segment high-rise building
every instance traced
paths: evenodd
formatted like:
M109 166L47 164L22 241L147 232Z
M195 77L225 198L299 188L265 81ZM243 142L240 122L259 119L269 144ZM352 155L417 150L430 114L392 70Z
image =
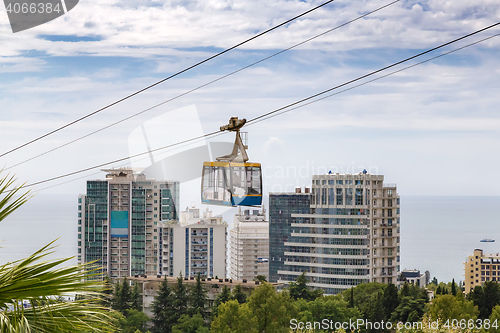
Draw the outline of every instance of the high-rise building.
M265 210L251 209L242 210L240 206L239 213L235 215L233 227L230 232L230 277L234 280L241 280L245 279L250 281L259 275L265 276L267 281L269 278L269 223L266 219L265 214Z
M87 181L87 190L85 195L80 195L78 199L78 263L85 263L96 261L109 276L114 280L128 276L148 274L156 274L160 272L158 261L159 257L158 240L160 222L173 221L178 221L179 193L179 181L159 181L152 179L148 179L142 174L135 174L130 168L104 170L107 174L105 180L97 180Z
M159 253L160 270L159 274L170 276L195 276L199 274L203 277L215 277L226 278L227 223L223 222L222 216L212 216L212 212L207 209L201 216L199 209L193 207L181 212L180 217L180 222L168 221L164 222L160 222L159 248L161 249Z
M500 253L492 254L484 254L482 249L475 249L473 255L469 256L464 264L465 276L464 288L466 295L477 286L481 286L487 281L493 281L497 282L500 281Z
M289 246L286 245L292 235L292 223L302 223L303 217L294 217L293 214L308 214L310 211L310 197L309 188L306 188L304 194L297 190L296 193L270 193L269 198L269 282L276 282L280 279L278 271L285 271L285 262L289 256L294 256L290 252Z
M284 194L270 194L270 240L271 252L277 247L274 260L272 254L270 272L272 282L274 277L273 272L277 270L278 282L288 283L295 280L302 272L307 272L310 286L323 289L326 294L336 294L358 284L367 282L396 283L400 265L399 227L400 219L399 197L394 184L384 184L384 175L371 175L365 171L358 174L329 174L313 176L311 193L309 211L299 213L295 211L296 207L278 199L288 196ZM301 191L297 188L296 193L288 194L289 198L298 197ZM290 230L283 231L277 229L278 224ZM271 244L273 240L282 240L277 244Z

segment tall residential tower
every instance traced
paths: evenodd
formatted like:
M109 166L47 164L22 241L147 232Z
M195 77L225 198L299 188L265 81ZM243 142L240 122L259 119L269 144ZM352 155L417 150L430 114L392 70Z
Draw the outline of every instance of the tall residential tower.
M265 214L265 210L251 209L242 210L240 206L239 212L234 216L234 225L230 232L230 277L234 280L240 281L244 279L250 281L254 279L259 275L265 276L268 281L269 277L269 223L266 219Z
M311 286L323 289L326 294L336 294L358 284L367 282L396 283L400 265L399 226L400 218L399 199L395 184L384 184L384 175L371 175L365 171L358 174L329 174L313 176L311 194L302 194L299 187L293 194L270 194L270 238L272 253L276 245L276 254L271 256L271 281L275 281L276 277L273 272L277 273L277 281L287 283L295 280L302 272L306 272ZM283 198L301 198L306 195L308 199L302 199L303 203L309 200L308 212L297 212L300 208L296 205L291 205Z
M107 174L105 180L99 180L87 181L87 190L85 195L80 195L78 199L78 263L85 263L96 261L110 277L114 280L128 276L147 274L157 274L161 271L158 262L159 256L158 241L159 231L158 222L178 221L179 193L179 182L173 181L157 181L153 179L148 179L142 174L135 174L130 168L104 170Z

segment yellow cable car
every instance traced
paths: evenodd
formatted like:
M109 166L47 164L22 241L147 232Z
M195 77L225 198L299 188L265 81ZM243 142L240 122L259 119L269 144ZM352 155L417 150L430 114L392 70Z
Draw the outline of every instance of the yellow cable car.
M247 146L243 144L240 136L239 129L245 124L246 120L235 117L230 119L229 124L221 127L221 131L227 130L236 132L236 138L233 152L229 155L218 157L216 162L203 162L203 168L201 194L202 203L227 206L260 206L262 203L262 175L260 163L249 163L246 152Z

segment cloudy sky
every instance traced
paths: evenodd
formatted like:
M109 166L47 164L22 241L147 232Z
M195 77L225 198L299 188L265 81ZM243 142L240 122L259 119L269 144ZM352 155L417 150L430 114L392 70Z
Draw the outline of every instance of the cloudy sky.
M292 190L294 186L309 184L311 175L331 170L337 172L358 172L365 168L373 173L384 174L388 182L397 183L400 195L500 195L498 180L484 176L495 171L499 163L500 117L498 112L500 41L498 37L453 54L248 127L251 160L261 162L265 167L266 191ZM0 139L2 153L174 73L322 3L318 1L247 1L233 0L181 1L85 0L67 14L43 25L13 34L5 10L0 10ZM193 135L215 131L232 116L252 118L345 82L496 22L500 16L500 3L495 0L440 0L410 1L400 2L285 53L44 156L9 169L23 182L31 183L128 156L140 147L131 143L131 135L146 124L166 124L163 134L157 127L150 144L153 149ZM382 6L391 1L337 0L327 6L224 55L38 142L0 158L0 165L7 168L176 96ZM91 171L36 187L40 189L70 180L74 181L48 189L44 193L82 193L85 187L84 179L101 178L103 174ZM410 65L500 32L497 27L412 61ZM147 159L116 163L109 166L152 164ZM197 201L200 194L186 188L185 202ZM227 134L213 140L232 141L233 137ZM177 110L197 110L188 117Z
M337 0L321 9L55 134L0 158L0 166L17 175L20 182L32 183L133 155L149 147L153 149L216 130L232 116L252 118L320 92L497 22L500 16L500 2L496 0L454 0L400 1L380 11L222 80L145 112L140 115L25 163L20 163L159 104L387 4L390 0ZM385 176L387 182L397 183L400 196L419 195L499 196L500 188L496 173L500 160L500 117L498 99L500 95L500 36L458 52L247 127L251 161L261 162L264 168L265 192L291 191L296 186L310 185L311 175L330 171L344 173L358 172L364 169ZM209 0L199 1L82 0L73 10L49 23L13 34L4 7L0 6L0 155L16 147L200 61L322 3L318 1ZM26 256L37 248L24 248L14 256L12 247L24 238L26 246L39 247L59 236L63 255L73 255L76 250L76 203L77 193L85 193L85 179L103 178L104 174L97 169L35 187L42 194L64 194L67 201L58 200L55 207L66 205L44 215L47 220L59 219L64 224L46 229L44 222L37 227L16 228L25 215L12 216L11 229L1 229L1 245L15 257L0 257L4 261ZM153 177L161 177L157 167L174 164L187 171L181 188L182 206L199 203L199 172L202 163L195 149L211 147L205 140L194 144L108 165L114 167L129 165L149 168ZM499 33L497 27L407 63L411 65ZM454 251L455 279L461 278L461 261L475 244ZM418 256L411 257L403 255L404 267L435 270L431 264L423 265ZM40 197L34 200L28 220L39 222L38 212L49 204ZM413 248L418 249L427 238L423 230L423 237L413 237ZM211 139L216 143L233 141L229 133ZM411 235L402 234L403 243L409 247ZM402 218L402 222L419 219L417 215ZM441 238L437 237L434 247L439 252ZM492 220L478 211L477 219ZM452 278L442 271L439 276Z

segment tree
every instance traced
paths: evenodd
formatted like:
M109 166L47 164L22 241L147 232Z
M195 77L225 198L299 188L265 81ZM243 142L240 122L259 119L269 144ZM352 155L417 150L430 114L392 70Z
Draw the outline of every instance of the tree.
M450 295L443 295L434 299L432 304L429 308L428 314L432 320L437 320L438 318L444 321L449 320L460 320L464 319L466 321L470 319L475 319L479 313L476 305L475 307L472 301L468 301L464 298L463 294L459 291L456 296Z
M290 296L296 300L300 298L307 300L307 301L311 301L322 295L323 292L320 290L309 290L307 283L308 282L305 271L299 276L297 277L296 281L289 284L289 288Z
M267 282L267 280L265 276L263 275L258 275L255 277L255 281L259 281L261 283Z
M112 306L113 294L113 284L109 276L106 273L106 275L103 282L105 288L103 292L103 296L101 304L106 307L110 307Z
M425 283L426 287L430 282L431 284L430 273L427 269L425 272Z
M120 330L121 333L149 332L146 328L146 324L149 318L144 312L131 309L127 309L127 316L125 316L119 312L114 312L113 317L115 324Z
M208 300L207 295L207 291L201 282L200 274L197 275L195 285L191 288L189 293L190 305L190 312L193 317L197 313L199 313L203 319L203 320L207 318L206 308Z
M235 300L231 300L221 304L218 308L218 313L211 323L211 332L216 333L257 333L257 319L249 308L248 303L240 304Z
M154 299L152 306L153 317L152 318L153 327L152 328L152 332L156 333L160 333L171 332L173 324L176 322L175 318L175 314L172 308L173 296L170 288L168 284L167 277L165 276L164 280L160 283L157 296Z
M232 299L237 300L239 304L242 304L246 302L247 298L247 294L242 291L241 285L237 284L233 291L232 298Z
M225 285L224 285L221 292L216 298L214 302L214 308L212 312L213 316L217 316L218 312L218 309L220 305L225 303L229 301L231 298L231 293L229 288Z
M432 284L437 285L438 285L438 281L436 277L433 277L432 281L431 282Z
M40 332L49 333L77 331L112 332L115 328L109 315L109 309L100 305L105 285L97 278L102 278L91 265L61 267L73 258L49 260L46 257L54 252L53 241L27 258L5 264L0 266L0 328L2 332ZM0 222L25 203L29 198L28 193L20 193L20 187L14 186L15 178L7 176L0 179ZM73 301L57 302L58 297L72 294L84 295ZM31 308L24 309L22 301L32 304ZM92 276L96 279L87 279Z
M173 326L172 333L209 333L209 329L204 326L205 322L201 314L197 313L191 317L185 314L180 317L177 324Z
M469 294L467 298L473 301L474 305L478 306L480 319L486 319L490 317L493 309L496 305L500 304L500 286L496 282L490 281L486 281L483 286L476 286Z
M489 319L490 319L490 323L495 323L495 320L498 325L500 322L500 305L496 305L492 310L492 313ZM500 327L496 327L496 328L490 326L489 332L492 333L500 333Z
M131 297L130 308L138 311L142 311L143 309L143 299L141 291L139 284L135 281L134 286L134 287L131 293Z
M349 303L349 307L352 308L353 308L355 304L354 301L354 287L351 287L350 292Z
M386 287L384 291L382 303L383 308L386 321L390 319L392 314L399 304L398 292L397 288L394 284L390 283L386 286Z
M451 294L454 296L456 296L457 292L456 283L455 285L454 277L452 280L451 290Z
M128 281L125 276L121 285L118 280L115 290L114 301L115 306L114 309L119 311L126 316L126 310L130 308L132 303L130 286Z
M240 305L243 306L247 305L256 319L256 328L259 333L268 332L281 333L279 332L288 333L290 330L290 320L294 317L295 313L292 300L289 294L285 291L277 293L272 285L268 283L265 283L255 289L249 298L247 303Z
M173 290L172 308L175 316L175 323L183 314L187 314L189 298L186 286L183 282L182 276L179 276Z

